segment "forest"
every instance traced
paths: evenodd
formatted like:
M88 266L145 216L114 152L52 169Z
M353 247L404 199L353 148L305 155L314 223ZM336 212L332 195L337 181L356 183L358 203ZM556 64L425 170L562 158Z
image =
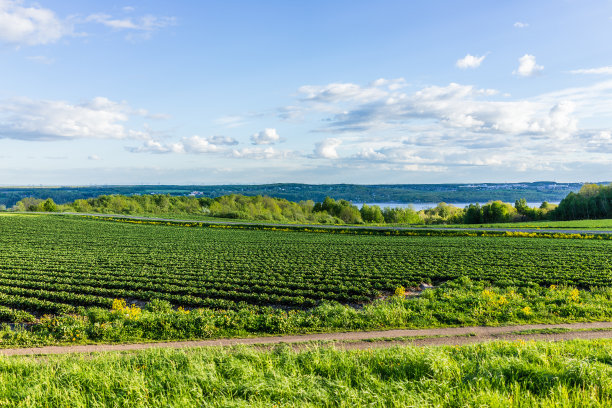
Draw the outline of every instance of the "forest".
M306 200L323 201L327 196L357 203L429 203L448 202L459 203L484 202L497 200L512 202L523 197L529 202L558 202L570 192L577 192L583 183L560 183L541 181L542 182L520 183L441 184L391 184L369 185L341 184L309 184L285 183L254 185L148 185L66 186L50 187L46 186L0 187L0 206L11 207L24 198L31 197L41 199L52 198L56 203L63 204L80 199L86 199L103 195L162 195L208 197L214 198L234 194L250 196L267 196L286 199L295 202Z
M381 207L377 205L364 205L360 208L346 200L327 197L320 202L305 200L295 202L280 198L234 194L214 198L170 195L166 194L132 195L103 195L96 198L80 199L64 204L58 204L51 198L43 199L28 197L17 202L10 210L22 212L68 212L143 215L192 215L245 220L329 224L472 224L551 220L599 219L612 217L612 185L584 184L577 193L570 192L558 206L544 202L538 207L529 207L525 198L518 199L512 204L497 200L483 204L471 204L463 208L441 202L434 207L416 212L413 208Z

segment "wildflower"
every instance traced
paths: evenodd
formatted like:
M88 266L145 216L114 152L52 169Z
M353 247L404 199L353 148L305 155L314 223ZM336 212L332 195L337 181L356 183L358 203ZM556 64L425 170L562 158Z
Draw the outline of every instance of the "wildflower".
M579 290L575 288L573 289L572 289L569 296L569 300L573 302L579 302L580 298L579 297Z

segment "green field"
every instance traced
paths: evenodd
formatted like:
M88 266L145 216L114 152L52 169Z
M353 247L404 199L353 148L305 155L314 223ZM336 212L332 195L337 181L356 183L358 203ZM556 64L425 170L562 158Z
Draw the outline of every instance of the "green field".
M588 230L593 229L612 230L612 219L597 219L595 220L582 220L560 221L535 221L523 222L501 223L479 224L463 224L441 225L427 225L426 228L435 227L470 228L508 228L512 229L516 228L535 229L566 229L570 230L574 229L579 230Z
M317 348L296 352L284 347L263 351L245 347L229 349L156 350L124 353L105 353L94 355L78 355L0 358L0 406L45 407L178 407L195 406L218 407L457 407L608 407L612 405L612 340L557 343L491 343L473 346L420 348L410 347L355 351L342 351L331 348Z
M120 297L146 301L154 298L167 300L178 306L233 308L240 302L263 305L276 304L308 308L321 299L350 303L365 302L401 286L411 286L424 281L440 282L464 276L500 283L570 284L585 287L610 284L612 277L612 242L591 240L484 237L373 236L283 231L272 231L129 224L86 219L48 216L1 216L0 222L0 305L50 313L67 310L74 305L110 307L112 299Z

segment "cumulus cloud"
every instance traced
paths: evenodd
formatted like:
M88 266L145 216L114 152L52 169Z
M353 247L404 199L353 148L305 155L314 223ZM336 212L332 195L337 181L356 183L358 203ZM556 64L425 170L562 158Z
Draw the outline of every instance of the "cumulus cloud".
M366 169L431 172L476 167L494 168L502 174L505 169L543 170L558 169L567 163L567 158L588 153L593 160L604 160L598 156L612 152L612 141L608 141L609 129L584 129L579 126L583 117L592 123L595 116L599 122L612 117L608 108L612 102L612 80L583 87L570 88L523 99L515 99L496 90L454 83L443 86L428 86L409 92L404 89L391 90L382 79L365 85L351 84L342 88L346 92L337 92L339 88L326 85L306 87L309 93L290 108L314 115L320 115L318 133L335 133L335 137L324 139L316 144L311 159L333 159L330 165L340 169Z
M586 69L580 69L568 71L571 73L574 74L586 74L611 75L612 73L612 66L606 66L602 67Z
M22 0L0 0L0 43L21 46L31 46L55 43L63 37L75 35L74 30L75 25L81 25L94 23L103 25L114 30L122 30L129 31L128 39L141 38L149 38L154 31L170 26L177 24L176 17L145 15L138 17L132 17L118 18L106 13L97 13L84 17L69 17L65 19L59 18L54 11L34 3L27 5ZM124 12L133 11L133 9L124 8Z
M380 96L379 100L370 100L364 104L358 95L350 104L348 100L343 102L342 110L323 120L326 125L318 131L339 133L360 134L370 131L387 131L391 129L404 129L426 124L434 128L443 129L453 129L465 134L485 135L483 134L519 135L523 134L541 137L563 138L577 130L577 120L574 116L575 104L570 102L577 97L571 94L552 97L545 100L525 100L509 101L505 98L496 98L499 92L493 89L481 89L468 85L453 83L446 86L427 86L411 94L388 91ZM325 114L333 109L328 107L324 107L320 110ZM476 145L481 141L469 142Z
M0 0L0 42L16 45L27 45L29 46L53 43L57 41L61 38L72 33L72 29L71 25L59 19L54 12L35 4L31 6L24 6L22 1L12 0Z
M212 143L209 139L194 135L194 136L183 138L181 144L184 151L188 153L196 153L196 154L217 152L223 150L216 144Z
M97 97L91 100L78 104L71 104L65 101L51 100L34 100L26 98L21 98L4 101L0 101L0 138L9 138L25 140L49 140L82 138L101 139L115 139L138 138L143 139L149 137L145 131L129 128L126 123L133 117L138 115L138 111L133 110L126 102L115 102L103 97Z
M540 73L544 68L543 66L537 65L535 56L528 54L526 54L519 58L519 66L517 70L512 73L524 77L529 77L534 76Z
M227 147L223 146L234 144L234 139L221 136L215 136L206 138L195 135L190 137L183 137L180 141L169 143L163 143L159 141L151 139L146 140L140 147L127 147L126 149L133 153L153 153L162 154L167 153L190 154L220 153L227 151Z
M529 26L529 24L524 22L516 21L513 26L516 28L525 28Z
M251 138L252 144L257 145L268 145L277 143L281 141L280 137L275 128L267 128L252 135Z
M485 58L485 56L474 56L468 53L465 57L456 61L456 66L459 68L463 69L472 68L476 68L480 66L482 62Z
M335 138L329 138L315 144L314 157L317 158L334 159L338 159L339 156L336 150L342 143L342 140Z

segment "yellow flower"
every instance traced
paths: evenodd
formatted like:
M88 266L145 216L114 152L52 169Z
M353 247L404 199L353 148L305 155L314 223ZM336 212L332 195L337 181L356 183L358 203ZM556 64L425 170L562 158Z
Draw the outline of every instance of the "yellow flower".
M575 288L571 290L569 297L570 301L577 302L579 302L579 290Z

